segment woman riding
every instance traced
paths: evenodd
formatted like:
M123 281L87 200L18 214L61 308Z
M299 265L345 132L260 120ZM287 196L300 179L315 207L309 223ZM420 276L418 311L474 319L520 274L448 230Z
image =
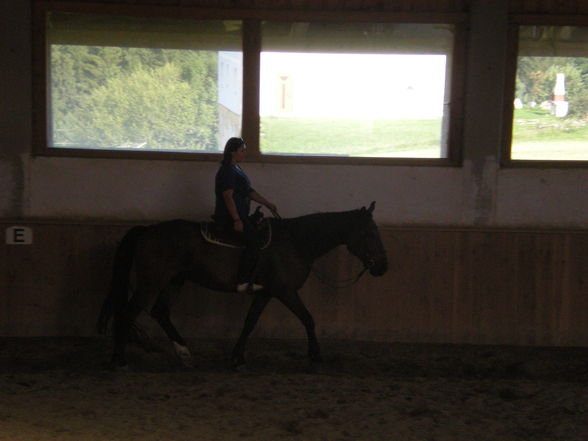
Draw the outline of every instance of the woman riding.
M243 238L245 245L239 264L237 279L237 292L250 292L264 289L261 285L253 283L252 277L259 255L259 242L255 228L249 220L250 202L252 200L265 206L273 212L277 212L276 206L267 200L252 188L249 178L239 165L245 158L246 152L246 144L242 138L232 137L225 144L223 159L215 177L215 220L224 226L226 230L234 232Z

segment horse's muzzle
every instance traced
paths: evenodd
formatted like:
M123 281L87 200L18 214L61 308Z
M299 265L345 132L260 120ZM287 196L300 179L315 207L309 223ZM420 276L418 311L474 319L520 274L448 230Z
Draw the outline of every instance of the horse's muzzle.
M377 277L385 274L388 268L387 260L385 257L380 259L375 260L370 258L366 263L366 267L368 268L370 274Z

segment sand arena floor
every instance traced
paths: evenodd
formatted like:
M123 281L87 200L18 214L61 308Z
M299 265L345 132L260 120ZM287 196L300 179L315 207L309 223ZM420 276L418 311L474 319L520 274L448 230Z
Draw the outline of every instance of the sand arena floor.
M130 350L131 370L115 373L106 367L112 345L106 338L0 338L0 441L90 440L95 441L293 440L506 441L588 441L588 348L545 348L371 343L342 341L321 341L325 362L319 368L311 368L305 358L306 341L251 339L248 349L248 365L236 373L225 366L234 340L189 340L197 367L190 369L182 367L167 342L161 341L162 352L146 353L137 347Z

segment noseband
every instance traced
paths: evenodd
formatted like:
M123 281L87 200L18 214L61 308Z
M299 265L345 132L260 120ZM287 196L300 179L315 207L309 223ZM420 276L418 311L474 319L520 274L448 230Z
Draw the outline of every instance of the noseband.
M364 260L365 259L361 259L363 267L356 276L348 279L340 280L336 280L328 277L320 273L314 267L310 267L312 272L318 280L327 285L333 288L339 289L348 287L358 282L361 277L368 270L372 268L376 265L375 259L370 256Z
M374 259L370 257L364 265L364 269L369 269L373 268L376 264L375 260Z
M363 267L358 274L354 277L348 279L340 280L336 280L328 277L322 274L315 269L314 266L311 266L311 271L319 281L333 288L338 289L349 287L359 281L359 280L364 273L376 265L376 261L370 256L364 261L362 258ZM271 212L274 218L282 219L280 215L275 211L270 209Z

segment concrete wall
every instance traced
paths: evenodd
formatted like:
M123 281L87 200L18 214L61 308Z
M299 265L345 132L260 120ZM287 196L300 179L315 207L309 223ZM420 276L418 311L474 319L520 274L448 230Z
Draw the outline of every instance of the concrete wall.
M523 232L531 226L539 237L555 229L585 229L588 225L588 209L584 190L588 181L588 169L528 168L499 168L502 131L503 90L506 55L507 1L472 0L469 30L463 165L459 167L351 166L289 164L245 164L246 169L260 192L278 204L284 216L289 217L317 211L348 210L377 200L376 219L379 224L390 228L424 226L430 231L443 232L447 227L516 228ZM7 225L43 219L51 225L68 225L58 231L64 241L51 245L69 250L72 254L37 248L3 248L1 265L22 268L54 255L65 266L76 257L84 240L80 232L97 224L113 227L112 240L120 236L119 222L146 222L179 217L198 220L207 217L213 209L212 181L217 165L213 162L32 157L31 98L32 73L30 1L7 0L0 3L0 55L2 62L0 69L0 218ZM55 327L50 324L62 312L56 307L45 315L10 315L17 318L1 328L5 334L25 333L22 323L29 323L36 333L85 333L77 327ZM98 285L109 264L113 243L92 235L94 242L85 245L84 252L96 251L100 269L91 274L91 265L87 267L88 285L80 282L80 289ZM17 307L13 300L22 295L23 284L3 282L1 294L6 314L12 314ZM460 340L414 322L412 340ZM586 338L524 339L514 337L489 339L496 342L539 342L586 343ZM363 327L358 321L356 334L341 330L330 335L383 338L375 329L377 323ZM36 292L41 302L57 302L58 290L66 285L66 280L54 283L47 293ZM210 304L212 316L221 317L227 305ZM360 298L345 306L348 314L362 307ZM37 266L33 272L40 281L51 276ZM387 277L385 289L393 293L396 280ZM477 288L470 287L464 299L476 299ZM415 247L420 247L427 234L410 242ZM448 262L438 262L442 271L452 272ZM318 313L327 317L329 305L324 303ZM407 334L389 332L384 337L391 339ZM573 259L585 259L584 253L575 253ZM42 288L42 283L35 283L35 291ZM497 244L507 244L496 235ZM100 296L94 293L92 307ZM413 288L418 289L420 282L415 280ZM576 300L580 291L570 294ZM481 335L475 341L486 341ZM21 254L32 253L27 259Z
M377 200L377 221L386 225L409 224L571 227L588 226L588 208L581 190L588 179L588 169L500 169L499 163L502 123L503 88L506 51L507 1L472 1L468 55L463 167L343 166L288 164L273 165L247 164L246 168L259 190L277 203L285 216L295 216L320 210L344 210ZM109 219L149 220L181 216L192 218L206 217L212 211L212 179L217 165L210 162L153 161L31 157L31 66L30 3L24 0L7 0L0 5L0 25L3 30L0 51L3 60L0 76L2 125L0 159L0 216L4 218Z

